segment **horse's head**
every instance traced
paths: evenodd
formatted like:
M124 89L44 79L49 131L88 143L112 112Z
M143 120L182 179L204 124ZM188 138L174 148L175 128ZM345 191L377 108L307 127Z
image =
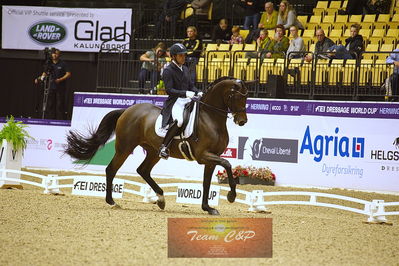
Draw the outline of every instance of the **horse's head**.
M237 125L242 126L246 124L247 120L246 107L246 103L248 95L248 91L246 83L240 80L232 80L233 85L230 90L228 90L225 94L226 99L225 100L234 118L234 121Z

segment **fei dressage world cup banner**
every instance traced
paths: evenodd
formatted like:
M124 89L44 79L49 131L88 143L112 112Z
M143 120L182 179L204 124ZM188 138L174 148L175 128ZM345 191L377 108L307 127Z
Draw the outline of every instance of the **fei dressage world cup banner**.
M131 9L89 9L81 8L77 9L71 8L39 7L35 6L2 6L2 49L42 50L46 47L55 47L63 51L86 52L98 52L103 42L115 38L114 40L105 43L102 48L104 49L119 48L129 48L129 37L127 34L131 34L131 19L132 13Z

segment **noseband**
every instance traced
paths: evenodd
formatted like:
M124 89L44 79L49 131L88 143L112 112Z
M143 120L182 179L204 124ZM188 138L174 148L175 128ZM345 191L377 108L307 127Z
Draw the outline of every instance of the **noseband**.
M238 90L234 88L239 87L235 84L234 83L232 87L230 90L227 101L228 101L228 105L227 103L229 110L230 108L230 111L228 110L227 111L206 103L200 100L197 100L197 102L217 111L221 112L227 115L229 113L234 113L232 114L243 112L247 111L246 110L246 106L238 110L234 110L231 108L229 106L231 106L231 101L232 103L233 97L237 94L238 94L242 97L246 97L248 94L248 90L244 93L242 93L238 88ZM241 80L239 81L245 88L244 82L243 84Z

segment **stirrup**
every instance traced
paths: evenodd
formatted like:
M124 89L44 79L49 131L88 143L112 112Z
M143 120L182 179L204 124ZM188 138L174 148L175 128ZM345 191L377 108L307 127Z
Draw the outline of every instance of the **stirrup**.
M169 156L169 150L166 146L162 145L159 152L159 157L163 159L167 160Z

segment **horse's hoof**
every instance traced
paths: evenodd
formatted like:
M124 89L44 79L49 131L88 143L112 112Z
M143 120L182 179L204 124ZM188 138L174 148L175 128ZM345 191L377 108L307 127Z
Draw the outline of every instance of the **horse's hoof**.
M111 204L111 209L121 209L120 205L116 204L112 205Z
M112 199L106 199L106 201L109 205L114 206L115 204L114 200Z
M211 215L219 215L221 214L217 211L219 210L214 209L210 209L209 211L208 209L208 213Z
M165 209L166 202L164 201L157 200L157 202L156 202L159 208L163 210Z
M232 193L230 190L227 195L227 198L230 203L233 203L234 202L236 197L236 193Z

